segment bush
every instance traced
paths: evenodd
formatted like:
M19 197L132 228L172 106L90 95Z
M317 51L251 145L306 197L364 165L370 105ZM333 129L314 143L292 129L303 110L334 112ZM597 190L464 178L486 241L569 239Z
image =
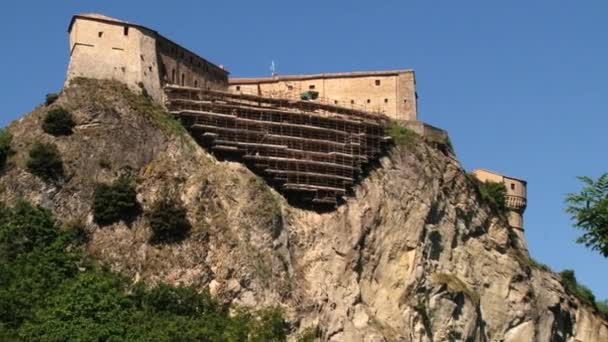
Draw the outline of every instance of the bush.
M391 137L395 145L401 146L402 145L408 145L416 141L418 134L412 130L402 126L398 123L394 121L390 121L386 129L386 133Z
M6 165L8 158L13 152L11 147L12 137L6 130L0 130L0 170L2 170Z
M75 125L75 123L71 114L62 108L57 108L48 112L45 117L42 125L43 131L47 133L55 136L68 135L72 134L72 131Z
M174 201L168 200L163 200L153 206L152 210L148 215L150 222L150 224L153 234L149 242L156 244L166 242L170 243L180 241L187 237L190 231L191 227L187 217L185 209Z
M605 301L600 301L596 302L596 305L599 311L604 317L608 318L608 300L603 300Z
M109 225L122 220L129 223L139 214L140 208L137 201L135 188L133 187L129 178L125 177L120 177L111 184L98 184L94 190L93 209L94 221L101 226Z
M476 185L476 189L480 199L482 202L487 204L495 213L500 214L504 214L507 212L506 201L506 188L504 184L490 181L483 182L474 176L470 177L473 179Z
M35 143L29 152L29 159L26 164L27 169L33 174L45 180L56 180L62 177L64 172L63 167L63 163L60 157L57 147L53 144L39 143Z
M52 104L59 98L59 94L55 93L50 93L46 95L45 104L47 106L51 105Z
M206 293L200 294L193 288L160 285L152 289L140 284L134 286L127 279L99 268L86 261L81 247L73 238L73 234L58 227L49 211L22 202L11 209L0 205L0 251L10 251L10 257L3 255L0 259L0 340L5 341L134 341L285 341L286 328L280 312L274 310L257 313L240 309L238 314L232 317L226 308L218 304Z
M582 302L595 307L595 297L593 293L590 289L583 285L578 283L573 270L567 269L559 273L566 291L574 295L582 301Z

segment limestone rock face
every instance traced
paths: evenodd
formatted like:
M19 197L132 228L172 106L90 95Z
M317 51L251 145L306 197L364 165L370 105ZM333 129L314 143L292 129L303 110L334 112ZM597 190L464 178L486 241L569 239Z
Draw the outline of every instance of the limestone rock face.
M16 154L0 179L0 200L11 203L22 196L51 209L64 223L79 222L90 234L87 251L94 257L137 281L195 285L227 303L257 307L282 306L295 336L300 332L316 328L320 341L608 341L608 324L598 313L564 290L558 275L533 266L519 236L509 229L505 218L495 214L479 200L476 189L448 147L420 139L392 149L355 189L354 194L336 209L320 212L293 206L241 163L219 161L197 145L187 134L140 103L125 88L111 82L82 81L64 91L57 103L73 113L78 124L72 136L55 138L41 132L40 121L47 108L43 106L10 126ZM149 245L150 229L144 214L129 226L122 223L102 228L93 223L91 206L94 184L111 181L125 172L136 178L138 197L144 212L158 199L169 195L182 201L192 224L191 236L183 242L163 245ZM66 179L50 185L25 171L28 146L39 139L57 144L66 168Z

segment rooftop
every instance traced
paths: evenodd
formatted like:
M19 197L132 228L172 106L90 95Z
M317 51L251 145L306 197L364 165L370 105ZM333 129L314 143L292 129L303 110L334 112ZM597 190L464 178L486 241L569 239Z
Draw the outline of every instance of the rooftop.
M527 181L523 179L510 176L494 171L486 169L480 168L476 169L475 168L472 172L474 173L480 171L493 174L496 175L511 179L527 184Z
M366 77L375 76L388 76L409 73L414 73L414 69L397 69L393 70L369 71L348 72L328 73L297 75L277 75L270 77L239 78L233 78L229 79L229 84L245 84L268 83L283 81L289 81L330 78Z

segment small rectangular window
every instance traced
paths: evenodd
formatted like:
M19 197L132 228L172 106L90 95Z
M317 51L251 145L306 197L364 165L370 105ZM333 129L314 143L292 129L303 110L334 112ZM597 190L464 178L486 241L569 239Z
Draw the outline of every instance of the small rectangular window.
M367 102L368 104L372 102L371 101L370 99L367 99Z
M124 26L123 30L124 36L128 36L129 28L128 26Z
M515 190L515 184L513 183L511 183L511 190Z
M376 81L375 79L375 84L376 86L380 86L381 82L381 81L377 79Z
M241 90L241 87L240 86L236 86L236 90L239 91Z
M334 104L338 104L338 100L334 100Z
M98 37L101 38L103 35L103 31L99 31L98 33Z
M351 100L351 104L354 104L356 102L353 100Z
M309 89L312 89L310 90L315 89L315 85L309 85Z
M288 90L291 90L289 91L293 90L293 86L292 85L289 85L287 86Z
M385 98L384 101L384 103L388 103L388 98Z

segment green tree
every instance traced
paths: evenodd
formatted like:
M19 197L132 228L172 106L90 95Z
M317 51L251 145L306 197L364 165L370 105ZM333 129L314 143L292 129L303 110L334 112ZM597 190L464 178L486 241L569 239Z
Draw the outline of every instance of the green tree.
M577 239L577 243L580 243L593 250L598 251L605 257L608 257L608 173L601 175L595 182L592 178L586 177L578 177L583 183L583 189L578 193L571 193L567 195L566 200L567 205L566 212L572 215L572 219L575 227L584 231L582 235Z

